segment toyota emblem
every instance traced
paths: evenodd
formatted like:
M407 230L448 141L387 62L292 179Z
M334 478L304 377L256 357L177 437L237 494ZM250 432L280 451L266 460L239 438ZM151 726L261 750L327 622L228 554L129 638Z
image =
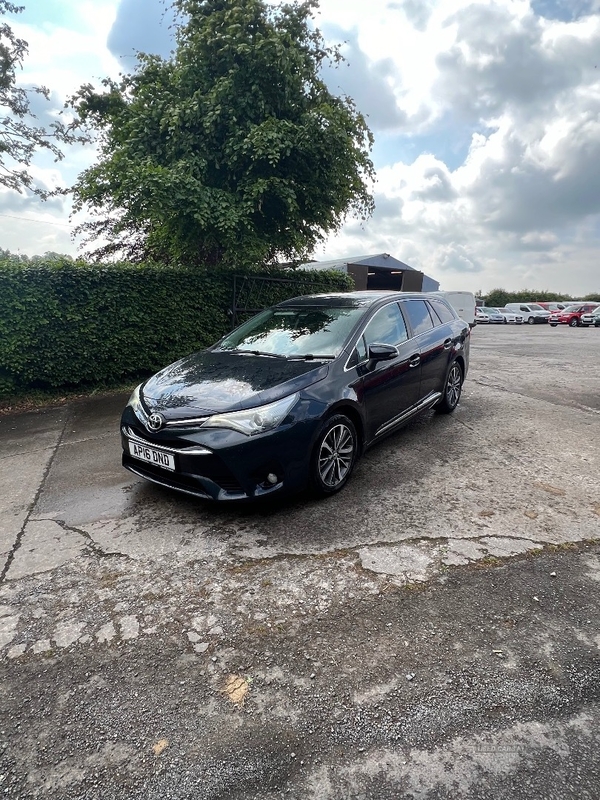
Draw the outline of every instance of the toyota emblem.
M159 431L163 427L165 423L165 419L160 413L154 413L149 416L146 426L150 431Z

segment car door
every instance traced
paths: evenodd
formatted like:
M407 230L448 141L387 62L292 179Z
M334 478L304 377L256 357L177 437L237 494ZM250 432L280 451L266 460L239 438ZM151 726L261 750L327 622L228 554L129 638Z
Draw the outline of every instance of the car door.
M427 301L423 299L402 300L401 307L410 327L420 354L421 362L421 376L420 395L419 399L423 399L435 392L442 391L447 372L452 355L456 337L449 322L443 323L438 315L433 310ZM454 320L453 314L447 310L449 318Z
M420 356L413 340L409 338L408 329L397 302L393 302L376 311L357 342L354 358L360 378L360 389L366 414L367 426L367 438L370 440L390 429L418 401L420 389ZM399 353L394 359L383 361L371 361L368 356L368 347L374 344L394 345Z

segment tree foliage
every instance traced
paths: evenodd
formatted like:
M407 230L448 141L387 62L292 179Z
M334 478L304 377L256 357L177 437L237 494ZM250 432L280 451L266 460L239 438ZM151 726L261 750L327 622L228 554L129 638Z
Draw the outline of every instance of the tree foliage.
M510 302L521 302L523 303L541 301L539 302L564 302L580 300L600 301L600 295L596 294L589 294L582 298L578 296L575 298L569 295L552 292L545 290L526 289L512 292L499 288L490 291L485 298L485 305L489 307L503 307Z
M373 139L364 119L350 98L331 95L319 74L325 60L340 61L338 50L327 46L311 20L316 0L271 7L265 0L173 0L179 23L176 32L176 48L169 59L140 54L137 69L117 82L106 78L100 92L89 85L82 87L72 102L81 125L99 133L99 161L80 175L73 189L75 210L90 209L95 219L79 228L96 247L93 257L118 256L136 260L151 257L194 264L267 264L281 258L291 260L305 255L327 234L339 228L348 212L366 219L374 205L368 187L374 171L369 155Z
M36 186L28 170L35 152L39 150L46 150L52 153L57 160L63 157L56 141L74 142L78 137L69 133L60 121L53 123L50 131L37 124L35 115L31 111L30 101L32 94L40 94L49 100L49 89L43 86L26 88L17 84L17 73L22 67L24 59L28 52L27 42L17 37L8 23L2 19L0 23L0 105L3 115L0 120L0 185L21 192L28 189L43 197L47 194L42 188ZM5 0L0 0L0 15L20 13L25 9Z

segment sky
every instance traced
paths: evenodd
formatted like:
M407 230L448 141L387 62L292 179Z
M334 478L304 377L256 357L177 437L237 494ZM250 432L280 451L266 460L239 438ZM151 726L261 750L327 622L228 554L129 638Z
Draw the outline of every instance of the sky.
M351 219L312 256L319 260L386 252L438 280L444 290L488 291L494 288L551 290L577 296L600 291L600 0L321 0L316 22L329 43L340 43L346 62L323 73L331 92L352 96L374 134L375 212L366 223ZM25 12L8 18L15 32L30 44L20 81L25 85L45 85L52 91L49 104L37 97L35 107L40 124L47 124L78 86L134 69L136 49L167 56L172 46L169 12L159 0L24 0ZM33 196L0 189L0 247L30 255L53 251L77 255L79 243L72 241L69 200L65 198L42 202ZM37 157L32 171L39 182L47 186L72 183L80 172L95 161L94 148L71 147L57 164L47 154Z

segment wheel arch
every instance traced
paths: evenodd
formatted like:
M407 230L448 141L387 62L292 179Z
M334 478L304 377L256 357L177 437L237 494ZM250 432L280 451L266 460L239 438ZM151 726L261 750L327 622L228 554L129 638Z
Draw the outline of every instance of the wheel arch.
M453 363L458 362L461 368L463 375L463 381L466 376L466 365L464 357L462 354L459 354L450 364L448 368L448 373Z
M343 400L329 408L323 418L324 421L338 414L345 414L352 422L356 430L358 438L358 458L363 454L365 447L365 428L362 416L357 408L349 402Z

